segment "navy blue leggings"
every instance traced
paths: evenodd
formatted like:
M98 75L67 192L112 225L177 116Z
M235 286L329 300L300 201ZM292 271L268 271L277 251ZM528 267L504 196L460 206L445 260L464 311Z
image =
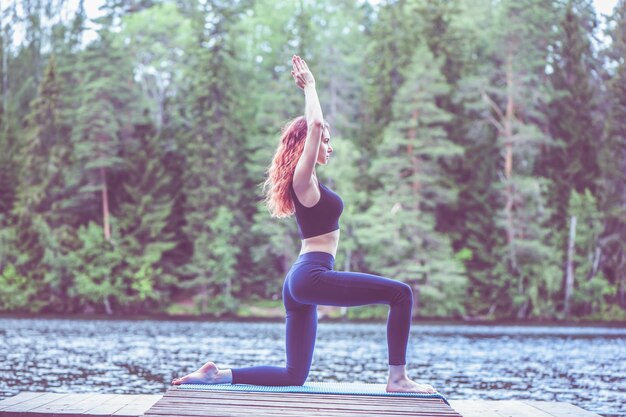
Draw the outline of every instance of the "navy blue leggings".
M389 360L390 365L406 365L406 351L410 328L413 296L411 289L407 284L375 275L353 272L333 271L334 257L327 252L309 252L300 255L286 276L283 287L283 302L286 309L286 367L262 366L232 369L233 384L244 384L284 386L295 385L303 385L308 375L312 360L317 328L317 305L344 306L354 306L370 304L389 304L390 308L387 324L387 337Z

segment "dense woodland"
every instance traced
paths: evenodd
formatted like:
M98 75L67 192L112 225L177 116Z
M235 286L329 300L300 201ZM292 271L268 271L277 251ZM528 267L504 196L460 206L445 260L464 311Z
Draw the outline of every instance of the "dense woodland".
M75 9L62 0L2 1L0 138L0 312L133 314L150 313L234 314L247 305L269 300L280 306L282 279L301 249L295 219L273 219L264 205L261 186L285 121L304 113L304 97L290 75L292 54L305 58L315 76L325 118L330 124L334 155L328 166L317 168L319 178L340 194L345 202L336 269L375 273L410 283L418 300L415 316L473 319L553 320L557 319L626 320L626 1L619 0L612 16L598 16L589 0L389 0L374 4L349 0L104 0L99 18L89 20L82 0Z

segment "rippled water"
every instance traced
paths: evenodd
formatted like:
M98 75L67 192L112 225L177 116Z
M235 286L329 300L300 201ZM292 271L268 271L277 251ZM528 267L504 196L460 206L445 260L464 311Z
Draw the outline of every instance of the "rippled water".
M13 319L0 319L0 399L25 391L125 393L162 393L172 378L193 370L209 359L223 367L255 365L284 365L284 325L280 323L247 323L213 322ZM415 379L430 383L450 399L524 399L568 402L605 416L626 416L626 329L574 327L461 326L438 326L413 324L409 349L409 375ZM357 381L375 383L386 383L386 337L384 324L320 323L314 358L309 381Z

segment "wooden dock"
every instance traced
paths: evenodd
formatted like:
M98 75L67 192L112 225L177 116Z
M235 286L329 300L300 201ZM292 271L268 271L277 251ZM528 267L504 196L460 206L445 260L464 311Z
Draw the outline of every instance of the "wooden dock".
M0 417L42 417L61 416L66 417L105 416L128 417L150 416L155 417L213 416L228 417L352 417L364 416L373 417L417 416L508 417L601 417L596 414L566 403L535 401L508 401L450 400L451 408L444 404L441 400L429 398L321 394L213 391L200 391L182 390L172 387L163 395L70 394L24 392L0 402Z
M201 409L201 416L212 417L236 416L283 417L298 417L313 416L336 417L344 416L393 417L412 416L463 417L439 398L396 397L338 394L265 392L193 391L172 387L165 394L162 399L146 412L145 416L157 417L174 416L198 416Z
M162 395L133 395L111 394L68 394L33 392L21 392L16 396L0 401L0 416L12 417L59 416L102 416L135 417L143 415L147 410L163 397Z

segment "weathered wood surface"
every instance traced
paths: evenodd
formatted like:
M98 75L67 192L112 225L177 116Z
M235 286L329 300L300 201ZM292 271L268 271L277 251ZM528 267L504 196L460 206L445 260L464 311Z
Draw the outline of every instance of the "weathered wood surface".
M499 400L485 401L487 400L450 400L450 405L464 417L602 417L597 414L567 403L559 402L532 401L524 400L509 400L505 401Z
M392 417L428 416L433 417L462 417L440 399L434 398L400 397L336 394L257 392L183 390L172 387L165 394L162 399L146 412L146 416L155 417L178 416L234 417L238 416L283 417L298 417L313 416L336 417L362 416L375 417L379 416Z
M438 399L422 399L410 397L385 397L377 396L289 393L192 391L178 390L174 387L164 395L76 394L63 394L24 392L0 402L0 417L49 417L53 416L74 417L97 416L136 417L144 415L154 417L183 416L264 417L304 417L397 416L429 416L498 417L601 417L596 414L567 403L536 401L508 401L450 400L452 409Z
M0 417L36 417L43 416L47 417L56 416L103 416L134 417L141 416L163 396L161 395L133 395L111 394L68 394L24 392L0 402Z

